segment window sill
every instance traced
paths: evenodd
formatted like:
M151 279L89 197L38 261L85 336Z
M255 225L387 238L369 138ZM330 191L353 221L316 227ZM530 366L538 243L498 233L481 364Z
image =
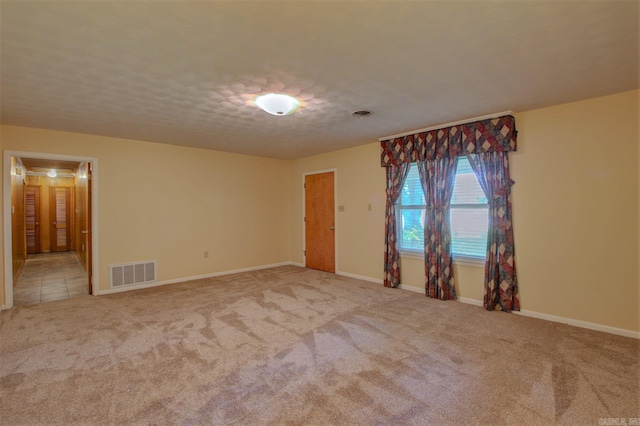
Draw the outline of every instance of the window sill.
M454 264L462 266L481 268L485 268L485 259L481 258L470 257L454 256L453 260ZM424 256L421 252L417 252L402 250L400 250L400 257L418 260L423 260Z
M480 268L484 268L486 263L485 259L481 258L454 256L453 262L458 265L470 267Z
M423 260L424 256L422 252L417 252L402 250L400 250L399 253L401 258L407 258L419 260Z

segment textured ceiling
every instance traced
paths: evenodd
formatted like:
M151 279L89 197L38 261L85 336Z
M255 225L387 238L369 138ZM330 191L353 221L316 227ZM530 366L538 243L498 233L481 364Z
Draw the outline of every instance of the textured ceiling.
M315 1L117 1L1 1L1 110L3 123L197 147L287 159L293 159L376 141L378 137L506 110L521 111L638 88L638 1L343 1L337 2ZM273 117L251 104L256 95L273 91L291 94L302 100L302 107L291 116ZM364 109L373 112L369 118L355 119L350 113Z

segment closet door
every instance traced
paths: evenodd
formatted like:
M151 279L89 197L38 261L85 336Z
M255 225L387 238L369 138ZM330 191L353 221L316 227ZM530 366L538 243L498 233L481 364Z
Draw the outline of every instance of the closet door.
M40 213L40 186L27 185L25 193L25 209L26 231L27 254L39 253L41 252Z
M50 215L51 229L51 252L66 251L70 250L71 234L70 195L70 188L66 187L51 187Z

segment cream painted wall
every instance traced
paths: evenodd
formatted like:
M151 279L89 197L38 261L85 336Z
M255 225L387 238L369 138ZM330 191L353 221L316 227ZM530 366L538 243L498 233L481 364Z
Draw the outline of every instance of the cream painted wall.
M516 114L516 124L519 131L519 151L511 155L512 176L516 183L513 189L514 229L521 305L524 310L640 332L638 282L638 196L638 92L634 91ZM292 201L292 261L302 262L302 173L335 167L338 173L337 204L345 206L345 212L338 212L338 271L381 281L384 237L384 171L379 165L380 146L376 143L294 161L291 175ZM483 269L455 264L458 296L482 301ZM421 259L401 258L401 280L404 285L419 288L424 287L424 269ZM371 213L366 209L368 202L374 207Z
M0 226L0 234L2 237L3 244L0 244L0 282L3 284L0 287L0 309L4 309L5 305L4 288L4 226ZM0 186L0 203L2 203L2 208L0 211L4 217L4 181ZM4 158L0 162L0 176L4 176ZM4 152L4 141L2 137L0 137L0 151Z
M154 259L158 261L158 279L162 281L289 261L290 245L290 162L287 161L145 142L12 126L1 126L3 149L94 157L98 158L99 212L99 283L102 290L109 288L108 269L110 264ZM206 249L210 257L203 257Z
M292 253L291 257L294 262L303 263L303 197L302 177L304 173L333 168L337 169L337 196L336 205L344 206L344 212L337 212L337 272L364 277L382 282L383 276L385 196L385 169L380 166L380 146L377 142L362 146L293 161L292 176ZM455 264L455 271L458 282L457 286L459 296L481 300L484 271L483 267L464 266ZM424 263L420 258L402 256L401 261L401 285L418 289L424 289ZM373 210L367 210L370 203ZM474 284L480 282L480 287Z
M337 168L337 191L336 206L344 206L344 211L336 212L337 264L336 271L376 278L382 278L382 271L376 267L382 264L383 254L380 250L384 241L384 234L379 230L384 227L385 194L384 196L385 176L383 168L371 166L379 163L379 148L371 144L294 161L291 175L292 225L291 258L293 262L303 263L303 173L333 168Z
M4 309L5 305L4 276L5 275L4 256L4 244L0 244L0 281L2 284L0 287L0 309ZM0 194L0 211L4 216L4 182L0 186L2 194ZM0 176L4 176L4 161L0 159ZM0 151L4 152L4 143L0 129ZM2 236L2 240L4 243L4 226L0 226L0 235Z
M381 281L384 235L385 173L379 165L379 146L378 142L291 162L136 141L8 126L2 126L0 142L4 149L47 152L99 158L100 274L101 288L108 288L107 272L108 264L156 258L159 262L159 279L164 280L286 261L302 263L302 177L305 172L335 168L337 172L337 204L345 207L337 216L337 271ZM522 309L639 332L638 247L640 243L640 185L638 123L638 91L634 91L516 114L520 150L512 155L514 227ZM483 268L456 265L458 296L478 300L482 299ZM424 269L420 259L402 258L402 284L422 289ZM210 250L210 259L204 259L203 250Z
M516 181L513 192L515 244L523 309L566 317L640 332L638 317L638 141L638 90L516 114L516 120L519 136L519 151L512 156L512 178Z

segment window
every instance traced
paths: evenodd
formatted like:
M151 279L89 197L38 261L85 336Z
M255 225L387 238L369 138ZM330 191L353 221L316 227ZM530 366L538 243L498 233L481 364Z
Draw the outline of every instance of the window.
M456 257L484 259L486 255L486 247L488 223L488 206L486 197L466 157L459 157L451 203L450 213L452 240L452 254ZM403 251L423 253L424 249L424 237L425 203L417 165L412 163L397 205L397 210L399 241L399 250Z

